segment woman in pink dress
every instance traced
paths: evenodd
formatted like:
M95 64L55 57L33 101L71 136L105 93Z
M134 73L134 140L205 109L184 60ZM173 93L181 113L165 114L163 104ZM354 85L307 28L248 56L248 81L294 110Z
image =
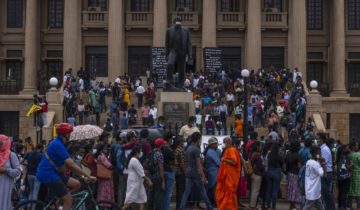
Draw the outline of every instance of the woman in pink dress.
M114 202L114 188L113 179L105 179L107 180L102 179L98 179L97 199L98 201L102 200L106 200ZM99 144L97 148L97 152L95 156L96 160L97 160L97 164L101 164L107 168L111 170L113 166L107 157L108 153L108 149L106 145L102 144Z

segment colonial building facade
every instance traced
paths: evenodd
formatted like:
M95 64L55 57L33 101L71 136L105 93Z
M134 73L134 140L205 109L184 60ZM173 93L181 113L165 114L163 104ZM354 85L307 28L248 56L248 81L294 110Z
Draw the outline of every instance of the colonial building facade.
M146 75L146 70L151 68L151 47L164 47L165 33L175 16L181 16L184 25L190 29L193 43L194 65L188 67L193 71L203 69L203 47L216 47L222 49L223 67L228 69L241 68L255 69L273 66L278 68L287 67L291 69L298 68L306 81L317 80L322 94L323 119L327 129L335 131L341 140L348 141L350 136L360 136L360 0L0 0L0 131L12 136L17 135L23 136L28 135L32 128L32 121L25 117L25 113L32 101L33 94L43 90L48 79L54 76L61 80L64 70L71 68L76 72L80 67L84 67L97 77L105 81L113 81L117 76L126 73L130 75Z

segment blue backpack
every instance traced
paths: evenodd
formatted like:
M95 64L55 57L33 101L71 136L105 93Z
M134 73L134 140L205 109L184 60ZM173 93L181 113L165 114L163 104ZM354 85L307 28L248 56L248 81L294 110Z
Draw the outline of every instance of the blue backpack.
M301 194L304 195L305 195L305 184L306 168L306 164L304 164L300 169L298 179L298 187L300 191Z

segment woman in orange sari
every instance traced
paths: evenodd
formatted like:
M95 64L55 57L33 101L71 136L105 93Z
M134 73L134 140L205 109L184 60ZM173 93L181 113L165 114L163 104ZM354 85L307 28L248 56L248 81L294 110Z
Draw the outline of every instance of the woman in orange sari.
M243 121L241 115L240 116L239 115L235 121L235 133L236 133L238 137L242 138L243 136Z

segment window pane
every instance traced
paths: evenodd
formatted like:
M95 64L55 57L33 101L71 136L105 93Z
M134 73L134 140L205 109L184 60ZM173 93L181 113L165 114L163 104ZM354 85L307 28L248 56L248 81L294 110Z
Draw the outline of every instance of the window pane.
M89 0L88 3L88 7L100 7L102 11L106 11L107 9L106 4L106 0Z
M176 0L176 10L179 11L183 10L187 11L185 10L193 11L194 9L194 0Z
M21 82L22 75L21 66L21 61L15 60L17 61L7 61L6 64L6 78L16 81Z
M23 0L8 0L7 3L7 27L10 28L22 28L23 16Z
M308 0L307 3L307 26L308 30L322 30L323 26L323 0Z
M350 96L360 96L360 63L349 63L348 66L348 90L350 94Z
M19 137L19 112L17 111L0 111L0 127L1 133L14 138Z
M348 0L348 29L351 30L360 30L360 0Z
M150 11L150 4L149 0L131 0L131 11Z
M63 26L63 0L49 0L48 17L48 21L49 27L54 28L62 28Z
M282 11L282 0L264 0L264 6L265 10L267 8L276 8L280 11Z
M239 11L239 1L237 0L221 0L221 11L224 12L235 12Z
M313 80L319 81L318 82L319 84L323 83L323 62L309 62L307 66L307 81L309 82Z
M89 72L91 77L95 76L104 77L108 76L108 48L104 46L88 46L90 47L86 47L86 56L85 61L86 65L85 67Z

